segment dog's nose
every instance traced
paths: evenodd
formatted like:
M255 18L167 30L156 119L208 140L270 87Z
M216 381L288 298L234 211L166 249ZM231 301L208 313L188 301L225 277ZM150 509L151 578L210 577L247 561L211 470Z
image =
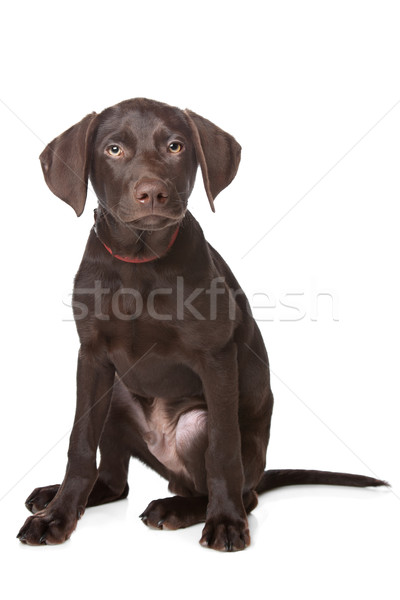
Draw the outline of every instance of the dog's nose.
M168 199L168 190L166 185L163 181L156 179L141 179L135 187L134 194L135 198L139 203L144 204L151 203L153 206L157 204L165 204Z

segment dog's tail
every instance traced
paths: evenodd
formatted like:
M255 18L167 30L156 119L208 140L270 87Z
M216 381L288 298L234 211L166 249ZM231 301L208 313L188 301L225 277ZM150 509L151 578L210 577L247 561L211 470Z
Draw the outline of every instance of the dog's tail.
M367 476L353 474L314 470L292 469L280 469L278 470L268 470L264 472L259 483L256 487L256 493L262 493L280 487L294 485L307 485L312 484L349 486L358 487L366 487L391 486L388 482Z

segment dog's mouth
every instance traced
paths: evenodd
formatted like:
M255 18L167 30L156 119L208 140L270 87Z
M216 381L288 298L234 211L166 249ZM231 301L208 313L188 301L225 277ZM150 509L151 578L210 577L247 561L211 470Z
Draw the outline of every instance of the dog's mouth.
M163 216L152 214L146 216L140 217L126 222L131 225L132 225L139 229L152 231L161 230L171 226L180 222L183 216L175 217L176 218Z

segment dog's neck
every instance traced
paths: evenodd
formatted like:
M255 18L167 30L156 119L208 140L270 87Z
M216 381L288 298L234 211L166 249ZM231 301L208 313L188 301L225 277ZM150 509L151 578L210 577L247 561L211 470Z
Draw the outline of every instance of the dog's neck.
M100 207L94 211L95 221L94 230L99 240L110 254L117 259L129 263L139 263L150 262L158 259L165 255L174 243L179 231L179 225L175 224L160 230L149 231L140 229L135 227L130 223L123 223L117 220L110 214Z

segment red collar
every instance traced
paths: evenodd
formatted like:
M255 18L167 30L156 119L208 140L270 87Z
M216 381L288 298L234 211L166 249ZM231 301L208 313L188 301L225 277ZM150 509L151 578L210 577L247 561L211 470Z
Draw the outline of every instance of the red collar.
M133 258L125 257L114 254L110 247L109 247L97 236L100 241L108 252L115 258L122 261L130 263L144 263L153 261L160 258L165 255L168 251L173 245L178 235L180 226L178 225L171 238L167 248L165 252L161 256L156 255L145 258ZM96 229L95 231L97 235Z

